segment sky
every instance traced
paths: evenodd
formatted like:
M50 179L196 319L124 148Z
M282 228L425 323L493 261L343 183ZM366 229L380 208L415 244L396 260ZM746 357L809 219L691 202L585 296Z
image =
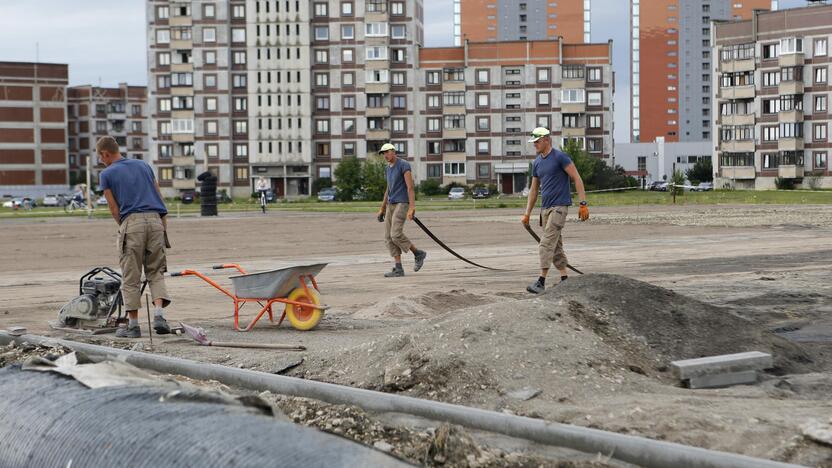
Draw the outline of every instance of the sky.
M69 64L70 85L88 84L115 87L118 83L126 82L132 85L147 85L146 60L145 0L0 0L0 61L36 61ZM628 0L592 0L592 42L605 42L612 38L614 46L613 65L616 75L615 122L615 141L623 142L629 141L629 18ZM450 46L453 42L452 0L425 0L425 35L427 47ZM804 0L781 0L780 9L806 5Z

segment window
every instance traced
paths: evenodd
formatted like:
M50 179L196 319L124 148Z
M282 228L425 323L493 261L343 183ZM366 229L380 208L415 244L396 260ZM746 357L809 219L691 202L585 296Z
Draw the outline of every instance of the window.
M722 166L754 166L754 153L724 153L721 155L720 164Z
M426 75L427 84L430 85L437 85L441 83L441 73L438 71L428 71Z
M328 134L329 132L329 120L325 119L320 119L316 120L316 128L315 126L316 133L321 134Z
M387 4L386 0L367 0L365 8L367 12L375 12L382 13L386 12L386 8Z
M827 56L827 39L823 39L816 39L814 42L814 56Z
M803 104L802 95L780 95L780 111L803 110Z
M406 25L392 25L390 29L391 33L391 38L396 39L406 39Z
M490 118L486 116L478 116L476 119L476 130L479 131L489 131L490 129Z
M488 84L490 80L489 71L490 70L484 69L478 69L476 72L476 83L479 84Z
M444 115L444 129L465 129L465 115L460 115L456 114L454 115Z
M205 64L208 65L212 65L216 64L216 51L211 50L209 51L205 51L203 55L203 59Z
M551 119L549 115L538 115L536 118L536 126L538 127L551 128Z
M393 72L391 75L392 81L392 85L397 86L405 86L406 84L406 73L404 72Z
M440 164L427 164L427 178L441 178L442 165ZM438 147L438 142L430 142L432 143L436 143ZM433 154L439 154L438 152ZM429 146L430 148L430 143Z
M406 49L400 48L392 48L391 51L391 60L394 62L401 63L406 62Z
M247 123L249 122L242 120L237 120L239 121L234 121L234 133L239 135L243 135L247 134Z
M216 88L217 84L217 78L215 74L208 74L204 75L204 87L207 88Z
M476 107L479 108L488 108L489 106L489 94L487 93L477 93L476 98L477 99L476 103ZM464 92L463 94L463 101L464 99Z
M490 153L490 142L487 140L477 140L477 155L489 155Z
M823 84L827 83L827 67L816 67L814 70L814 84Z
M315 98L316 105L316 109L319 110L329 110L330 106L330 101L328 96L319 96Z
M437 132L441 131L441 119L437 117L431 117L427 118L427 131L430 132Z
M550 82L551 78L550 74L551 70L547 67L543 68L537 68L537 81L540 82Z
M314 34L315 40L321 41L325 41L329 40L329 30L328 26L316 26L314 29Z
M389 83L389 70L365 70L365 79L366 83Z
M777 162L778 156L776 153L765 153L761 155L762 162L761 160L763 170L764 169L769 169L776 168L778 164Z
M580 127L579 122L579 114L562 114L562 126L565 128L576 128Z
M588 128L595 129L600 129L602 126L601 121L602 123L601 115L595 114L590 114L592 115L588 115Z
M169 7L167 6L160 6L156 8L156 18L160 20L169 18Z
M213 28L206 27L202 29L202 41L205 43L211 43L216 42L216 30L217 29Z
M803 127L802 123L781 123L779 129L779 138L803 138Z
M244 43L246 40L246 32L245 28L232 28L231 33L232 31L232 42L237 43Z
M206 97L204 103L206 112L216 112L217 110L217 98L215 97Z
M815 95L814 98L814 111L817 113L823 113L827 111L827 95Z
M490 178L490 164L486 163L481 163L477 164L477 175L479 179L486 179Z
M344 39L354 39L355 35L355 32L354 25L349 24L351 25L342 25L341 28L341 38Z
M598 91L587 92L587 106L602 106L602 92Z
M803 42L802 38L796 38L784 38L780 40L779 54L786 54L803 53Z
M234 5L232 11L232 17L237 19L244 18L245 18L246 14L245 9L245 5Z
M561 89L561 99L562 103L585 103L585 90L581 89Z
M314 16L319 17L327 17L328 15L328 7L327 3L314 3Z
M352 72L343 72L341 77L342 85L342 86L346 87L350 87L354 86L355 79L354 78L354 73Z
M234 147L234 154L235 158L246 158L248 155L248 146L245 144L236 144Z
M551 104L551 96L550 92L538 92L537 95L537 106L540 107L550 106Z
M444 165L444 176L465 176L465 162L445 162Z
M366 23L365 28L365 37L386 37L388 34L388 23Z
M392 108L395 109L406 109L407 105L406 104L406 96L400 95L394 95L392 98Z
M439 141L429 141L427 146L427 150L428 154L435 155L441 154L441 142ZM437 171L437 173L436 177L440 176L439 175L439 171Z
M381 46L368 46L365 48L366 52L366 60L387 60L388 56L387 51L387 47Z
M192 119L174 119L170 122L173 134L192 134L194 129L193 124L194 123Z
M443 70L443 78L445 82L450 81L463 82L465 78L464 77L464 68L449 68Z
M813 124L813 141L827 141L827 123L821 123L819 124Z
M246 52L244 51L234 51L232 56L232 60L234 65L242 65L246 64Z
M602 79L602 69L600 68L589 68L588 71L588 81L593 82L600 82Z
M354 142L344 142L342 146L342 150L343 156L355 156L356 152L356 146Z
M329 54L327 49L317 49L314 51L315 63L318 64L325 64L329 63ZM279 77L279 71L278 74Z
M427 107L430 108L439 108L440 106L440 95L428 95L427 102Z
M762 134L762 141L767 142L773 142L778 140L779 136L779 126L761 126Z
M356 103L355 96L351 95L347 95L342 97L342 108L345 110L354 110L356 106ZM328 99L328 97L324 99Z
M342 122L342 133L347 134L351 134L355 133L356 129L355 123L355 119L344 119Z
M762 114L777 114L780 110L780 102L779 98L775 98L771 99L762 99Z
M180 73L171 73L171 86L193 86L192 76L193 77L192 73L188 72L184 72Z
M407 120L402 118L393 118L392 121L392 131L398 133L405 133L407 129L406 130L406 126Z
M405 7L403 2L391 2L390 6L391 10L390 13L394 16L403 16L405 13Z
M814 169L823 169L827 168L827 152L814 152Z
M206 155L210 158L217 158L219 153L218 148L218 144L207 144L205 145L205 149Z
M763 59L776 59L779 55L779 50L780 46L779 43L774 43L772 44L763 44L762 49Z
M448 106L465 106L465 91L460 91L458 92L447 92L443 93L443 105ZM478 93L478 100L480 95Z
M168 44L170 41L170 31L167 29L160 29L156 30L156 43L159 44Z
M772 72L763 72L763 87L774 87L779 85L781 76L779 71Z
M341 16L353 16L354 14L354 6L352 2L342 2L341 5Z
M235 88L245 88L247 85L247 76L244 74L234 74L232 77L232 86Z
M249 177L248 167L235 167L235 172L234 170L235 178L236 180L241 181L247 181Z
M315 73L315 86L318 87L328 87L329 85L329 75L326 73Z
M163 53L158 53L157 56L157 64L160 66L169 66L170 64L171 57L170 53L165 52Z
M205 131L207 135L214 135L218 134L218 122L216 121L210 120L212 121L206 121L205 126Z
M585 69L583 65L564 65L562 68L562 79L583 79L584 77Z

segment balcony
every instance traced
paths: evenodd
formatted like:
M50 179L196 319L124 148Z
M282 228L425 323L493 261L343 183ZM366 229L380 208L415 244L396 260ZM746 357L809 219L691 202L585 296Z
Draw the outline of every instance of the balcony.
M725 167L720 167L720 173L721 177L725 178L734 179L755 179L756 175L756 171L754 166L729 166Z
M747 85L743 86L724 87L720 89L720 99L751 99L755 97L755 85Z
M390 94L390 83L367 83L365 86L365 94Z
M746 72L755 70L755 61L753 57L748 59L730 60L731 61L721 62L720 67L721 71L725 73Z
M194 96L194 90L193 86L176 86L170 88L172 96Z
M170 49L175 50L189 50L193 48L192 40L183 40L170 40Z
M755 125L755 116L752 112L752 114L739 114L722 116L721 121L722 125L736 126L751 125Z
M802 138L783 138L781 137L778 141L778 151L796 151L804 149L804 142Z
M450 115L461 115L466 113L466 107L463 105L443 105L443 114Z
M563 89L584 89L586 86L586 82L584 78L563 78L561 85Z
M382 107L367 107L365 113L366 117L390 117L390 108L386 106Z
M466 129L462 128L457 129L455 128L444 128L442 134L442 139L465 139L467 135L466 133Z
M171 65L171 72L193 72L193 64L191 63L175 63Z
M187 143L191 143L195 141L194 134L192 133L175 133L171 135L171 140L175 142Z
M804 90L804 86L803 81L781 81L778 87L778 93L781 95L794 95L803 94Z
M444 151L443 154L443 160L446 162L466 162L466 154L463 150L462 152L456 151Z
M780 165L778 168L778 176L782 178L802 178L804 175L804 169L802 166L792 165Z
M179 166L194 167L196 164L195 160L195 156L174 156L172 159L173 166Z
M586 135L586 129L583 127L562 127L562 137L582 137Z
M561 113L586 113L586 103L561 103Z
M724 141L720 143L720 151L724 152L733 153L749 153L755 151L755 140L732 140L730 141Z
M781 54L779 57L779 67L803 66L805 60L804 55L801 51L801 53Z
M192 26L192 16L170 16L168 20L170 27L177 26Z
M462 91L466 91L466 86L464 81L449 81L442 83L442 90L446 92Z
M778 112L778 121L786 123L799 122L803 121L803 110L788 110Z
M371 141L374 140L390 140L390 129L367 129L366 134L366 139Z
M389 23L389 15L387 11L386 6L377 9L374 11L366 10L364 19L366 22ZM377 11L382 10L384 11Z
M175 189L181 189L179 190L188 189L195 189L196 184L194 179L174 179L172 182L172 187Z
M369 59L365 61L365 69L370 70L388 70L390 67L390 63L389 59Z

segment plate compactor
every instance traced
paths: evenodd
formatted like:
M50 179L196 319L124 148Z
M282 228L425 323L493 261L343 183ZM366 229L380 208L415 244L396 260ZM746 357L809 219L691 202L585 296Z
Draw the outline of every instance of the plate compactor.
M126 322L126 313L123 309L123 302L121 290L121 274L108 267L97 267L84 274L79 281L79 296L71 300L62 307L58 316L58 322L54 324L52 328L70 328L90 330L99 330L103 332L114 330L121 321Z

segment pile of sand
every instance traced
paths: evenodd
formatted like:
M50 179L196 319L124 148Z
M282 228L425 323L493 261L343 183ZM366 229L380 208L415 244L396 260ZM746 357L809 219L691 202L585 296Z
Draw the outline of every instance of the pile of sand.
M402 295L386 299L362 308L352 314L352 318L359 319L406 319L431 317L455 310L503 301L508 299L502 297L469 293L464 289L441 292L436 291L414 296L406 296Z

